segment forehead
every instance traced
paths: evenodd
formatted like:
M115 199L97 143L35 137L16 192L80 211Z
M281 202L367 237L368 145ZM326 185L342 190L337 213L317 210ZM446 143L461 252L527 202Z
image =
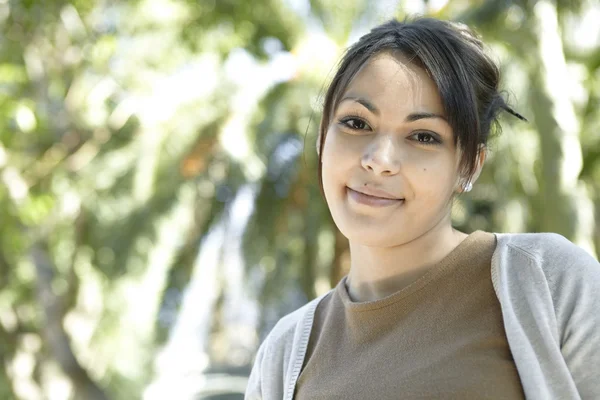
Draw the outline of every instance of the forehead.
M439 92L435 83L428 74L426 70L422 68L401 53L384 52L374 56L363 65L348 85L342 97L349 95L364 96L383 107L394 107L402 109L417 109L444 114L444 110Z

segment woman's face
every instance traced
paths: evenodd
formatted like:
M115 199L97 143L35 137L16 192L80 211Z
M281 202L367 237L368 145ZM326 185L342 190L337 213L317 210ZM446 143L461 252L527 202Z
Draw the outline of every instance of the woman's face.
M454 191L460 186L458 169L460 153L455 145L452 129L446 120L437 87L424 70L410 63L402 56L383 53L372 58L360 71L348 87L332 117L325 140L322 157L322 177L325 196L333 218L340 231L351 240L364 245L380 247L394 246L409 242L442 224L450 224L450 201ZM377 197L368 197L357 192L377 195ZM388 197L392 200L383 200L379 197Z

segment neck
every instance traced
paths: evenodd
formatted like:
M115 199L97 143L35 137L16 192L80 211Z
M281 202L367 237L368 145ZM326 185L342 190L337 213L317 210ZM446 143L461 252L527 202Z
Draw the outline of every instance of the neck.
M380 299L399 291L414 282L445 257L469 235L454 230L449 223L434 228L407 242L393 247L375 247L365 246L350 240L351 267L346 282L350 298L356 302L372 301Z

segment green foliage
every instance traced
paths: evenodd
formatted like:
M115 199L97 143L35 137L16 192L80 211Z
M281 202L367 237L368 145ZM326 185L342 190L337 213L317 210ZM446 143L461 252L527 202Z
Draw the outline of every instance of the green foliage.
M246 282L266 309L283 305L285 295L298 286L307 300L323 289L323 281L335 284L344 248L317 185L315 145L323 86L349 37L403 9L381 10L364 0L347 1L309 0L303 12L293 8L292 2L274 0L248 1L137 0L116 2L12 0L0 3L0 223L0 355L5 366L0 376L0 398L28 398L23 388L34 387L46 398L52 382L66 382L66 398L137 398L154 377L154 355L166 342L178 316L183 296L194 276L202 240L230 211L231 201L249 182L257 189L252 215L243 235L243 252L247 276L262 278ZM555 230L595 251L600 248L599 223L584 220L589 215L600 223L600 83L600 48L584 49L569 39L578 19L595 6L592 2L548 2L557 14L563 50L551 55L564 58L578 91L558 97L544 81L545 72L535 8L539 2L481 1L474 7L459 1L429 12L439 17L464 21L476 27L497 56L519 109L532 123L503 118L504 132L495 139L484 171L472 193L456 200L455 224L462 230L515 231ZM266 80L261 88L248 68L265 68L279 56L288 56L294 70L287 78ZM227 276L220 274L211 339L228 330L224 316ZM579 124L573 152L565 151L561 112L572 110ZM579 150L583 164L575 176L557 183ZM230 354L212 357L224 363ZM207 347L229 349L221 343ZM248 66L234 64L248 58Z

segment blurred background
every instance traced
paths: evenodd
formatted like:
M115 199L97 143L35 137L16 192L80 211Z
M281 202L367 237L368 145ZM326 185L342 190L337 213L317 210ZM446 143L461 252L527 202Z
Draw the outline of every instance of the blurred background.
M527 123L502 115L503 132L491 141L491 155L477 186L457 202L453 216L456 227L468 233L478 229L496 232L559 232L597 257L600 239L600 4L593 0L441 0L379 1L353 0L0 0L0 399L241 399L256 349L277 319L336 285L349 266L347 243L335 228L317 184L315 143L323 91L344 48L378 23L415 12L468 23L481 34L504 73L503 85L515 109L531 121Z

